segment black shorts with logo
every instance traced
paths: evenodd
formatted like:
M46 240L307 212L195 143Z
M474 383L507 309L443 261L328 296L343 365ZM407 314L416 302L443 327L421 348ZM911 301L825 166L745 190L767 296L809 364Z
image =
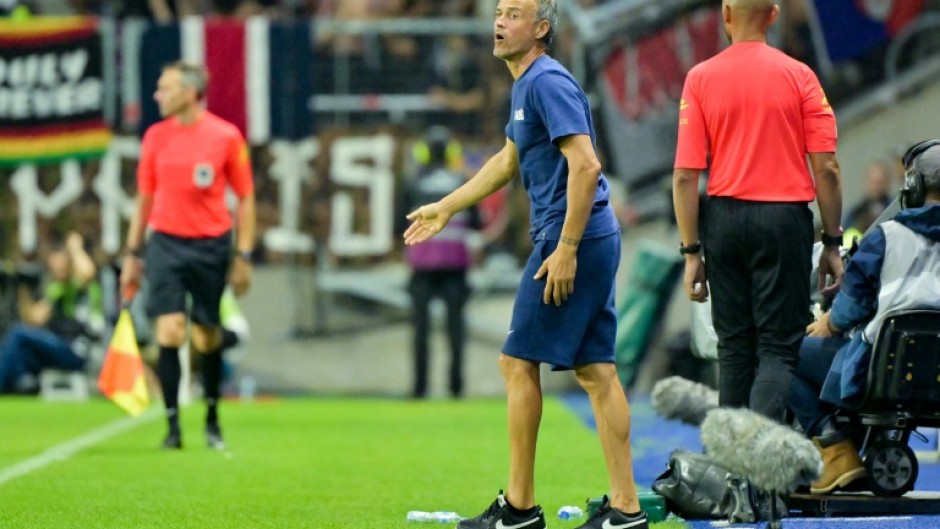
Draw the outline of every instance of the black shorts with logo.
M147 313L152 318L162 315L186 311L186 293L192 297L190 318L193 323L205 325L220 325L220 301L227 283L228 270L231 262L231 231L214 238L185 238L154 231L148 240L145 253L145 274L148 286Z

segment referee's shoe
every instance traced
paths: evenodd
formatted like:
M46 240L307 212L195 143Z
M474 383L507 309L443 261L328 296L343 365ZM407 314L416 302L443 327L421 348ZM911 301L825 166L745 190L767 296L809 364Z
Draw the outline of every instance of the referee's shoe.
M217 450L224 450L226 446L221 433L221 429L218 423L207 423L205 433L208 447Z
M179 430L170 430L162 443L162 448L170 450L175 450L182 449L182 441L181 434Z

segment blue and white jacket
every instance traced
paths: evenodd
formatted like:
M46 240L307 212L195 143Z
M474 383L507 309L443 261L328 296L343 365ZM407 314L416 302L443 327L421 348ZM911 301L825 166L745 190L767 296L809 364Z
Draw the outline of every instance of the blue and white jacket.
M860 403L864 394L873 343L881 323L888 314L900 310L923 308L940 309L940 205L936 204L902 211L892 220L881 225L864 238L857 251L847 265L842 286L834 301L830 316L831 324L840 329L856 329L850 341L837 352L824 384L821 395L822 400L843 407L850 408Z

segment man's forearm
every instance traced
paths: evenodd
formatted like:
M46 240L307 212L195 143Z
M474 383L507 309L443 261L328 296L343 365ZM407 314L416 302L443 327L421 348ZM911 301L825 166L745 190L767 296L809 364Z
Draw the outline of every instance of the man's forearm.
M486 162L476 175L457 189L442 199L439 203L448 213L454 214L476 204L484 198L505 186L514 177L514 167L506 161L504 151L501 151Z
M699 241L698 223L699 209L699 198L698 183L700 175L700 170L694 169L675 169L673 177L673 194L674 208L681 244L690 245Z
M834 154L830 153L823 153L817 154L811 153L810 157L816 185L817 201L824 232L829 235L838 235L841 231L842 203L841 174L838 162Z
M842 201L841 185L838 178L833 179L829 177L817 180L821 183L817 185L817 199L820 215L825 233L829 235L838 235L841 231Z
M143 243L144 233L150 214L152 207L152 196L146 195L139 195L137 199L137 204L129 225L125 248L127 251L136 252L140 249Z
M567 209L561 233L561 242L576 245L580 241L590 216L593 207L600 169L599 164L595 163L584 167L572 168L568 176L567 191Z
M249 252L253 251L255 238L256 226L256 202L254 194L250 194L242 199L238 210L236 247L239 252Z

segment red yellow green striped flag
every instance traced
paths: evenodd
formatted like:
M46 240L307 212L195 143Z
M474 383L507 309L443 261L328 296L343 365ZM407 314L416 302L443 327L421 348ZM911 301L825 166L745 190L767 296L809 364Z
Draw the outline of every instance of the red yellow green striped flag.
M69 159L98 158L104 154L111 140L111 134L104 117L105 93L102 43L95 19L90 17L38 17L23 21L0 18L0 143L0 167L14 167L26 163L51 163Z
M128 310L124 308L120 315L111 340L98 382L100 391L133 416L137 416L144 412L150 403L145 380L143 363L139 351L132 319Z

